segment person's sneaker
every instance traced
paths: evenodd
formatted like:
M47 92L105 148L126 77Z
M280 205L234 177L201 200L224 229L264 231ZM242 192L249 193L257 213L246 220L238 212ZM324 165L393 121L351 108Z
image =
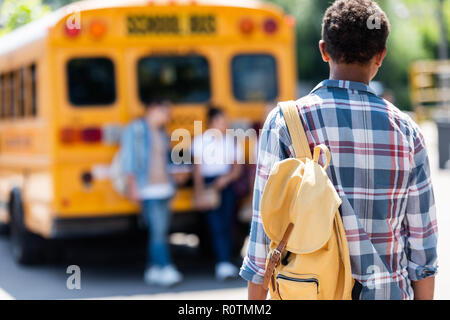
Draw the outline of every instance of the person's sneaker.
M183 278L182 274L174 267L174 266L170 265L160 269L159 277L157 280L157 284L164 287L170 287L175 285L181 282Z
M152 266L145 271L144 275L144 279L145 283L149 285L153 285L157 284L157 282L160 276L161 268L156 266Z
M165 267L160 267L154 266L148 269L145 273L145 282L150 285L155 285L165 287L170 287L175 285L182 281L183 277L181 273L174 267L174 266L170 265Z
M236 278L238 275L238 269L232 264L228 262L221 262L216 265L216 278L221 281L223 281L229 279Z

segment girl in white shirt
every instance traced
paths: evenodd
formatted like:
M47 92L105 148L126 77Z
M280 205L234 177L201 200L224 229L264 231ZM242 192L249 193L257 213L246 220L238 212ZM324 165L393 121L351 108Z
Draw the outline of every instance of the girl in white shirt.
M224 112L220 109L211 106L208 111L208 119L209 129L203 134L195 138L193 143L192 152L194 159L194 189L197 209L202 210L203 205L201 200L206 187L212 187L220 193L221 203L217 209L207 210L205 214L211 232L214 251L216 258L216 275L217 279L222 280L238 276L238 270L235 266L231 264L232 238L232 217L235 205L235 196L232 189L231 184L240 177L241 169L236 160L242 158L242 149L234 142L234 137L226 133L227 127L227 121Z

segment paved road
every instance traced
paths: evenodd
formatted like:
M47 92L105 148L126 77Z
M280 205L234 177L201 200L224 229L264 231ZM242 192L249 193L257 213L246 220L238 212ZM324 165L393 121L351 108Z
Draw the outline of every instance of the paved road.
M143 281L144 259L144 251L138 238L119 238L98 239L92 240L88 239L73 241L67 244L68 248L66 254L61 258L39 266L18 266L12 259L8 240L3 235L0 239L0 298L31 299L81 299L104 298L119 298L186 299L186 294L193 299L201 299L206 297L214 299L224 299L230 296L234 298L245 298L240 295L246 283L239 279L219 284L214 278L214 266L213 261L202 258L195 250L184 247L173 247L175 261L185 275L185 281L180 285L172 289L161 289L147 286ZM69 290L66 286L67 279L70 275L66 273L68 265L77 264L81 270L81 290ZM212 290L220 290L218 293Z
M195 250L186 248L174 247L175 260L186 276L186 281L178 287L168 290L159 289L146 286L142 280L144 265L144 252L139 237L125 240L119 239L81 240L67 243L68 250L65 258L41 266L27 267L18 266L12 260L7 239L0 235L0 299L14 298L19 299L77 299L81 298L144 299L246 299L245 281L237 280L225 283L216 283L213 274L213 262L201 258ZM436 299L450 299L450 237L450 170L444 171L438 170L437 162L436 127L432 124L427 124L422 127L426 137L433 169L433 177L437 205L440 234L439 242L440 272L437 278ZM66 286L66 267L75 263L81 267L81 290L68 290Z

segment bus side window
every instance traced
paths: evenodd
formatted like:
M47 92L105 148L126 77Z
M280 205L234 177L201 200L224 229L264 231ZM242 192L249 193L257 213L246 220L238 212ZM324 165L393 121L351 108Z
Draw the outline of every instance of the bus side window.
M21 118L23 115L23 106L21 78L22 78L20 69L17 69L14 73L14 80L13 84L14 96L14 116L17 118Z
M30 67L30 73L31 97L31 115L34 117L38 116L37 115L37 93L36 95L37 89L36 66L37 65L33 64Z
M10 73L6 73L4 76L4 91L5 97L4 102L4 114L5 118L9 118L10 117L11 103L11 85L10 80L11 76Z
M17 98L18 104L18 108L17 113L18 117L23 118L26 116L25 107L25 85L24 81L25 73L24 68L21 68L21 69L17 71L17 93L18 97Z
M3 119L5 115L4 114L4 102L5 98L4 89L4 74L1 74L0 77L0 119Z
M14 118L16 114L15 111L16 101L15 78L15 71L14 73L13 71L9 73L9 87L10 97L9 114L10 118Z
M32 83L31 67L25 67L22 69L23 73L23 91L22 95L24 99L24 116L28 118L29 118L33 117L32 108Z

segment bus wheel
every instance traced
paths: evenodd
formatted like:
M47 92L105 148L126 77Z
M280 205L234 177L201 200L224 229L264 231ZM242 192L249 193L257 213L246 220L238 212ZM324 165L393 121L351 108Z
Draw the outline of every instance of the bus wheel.
M40 262L42 251L42 245L43 239L37 235L28 231L25 226L23 215L23 206L20 194L16 189L12 195L10 206L10 237L12 253L16 262L20 264L32 264Z
M9 226L10 225L6 224L0 222L0 235L5 235L9 234Z

